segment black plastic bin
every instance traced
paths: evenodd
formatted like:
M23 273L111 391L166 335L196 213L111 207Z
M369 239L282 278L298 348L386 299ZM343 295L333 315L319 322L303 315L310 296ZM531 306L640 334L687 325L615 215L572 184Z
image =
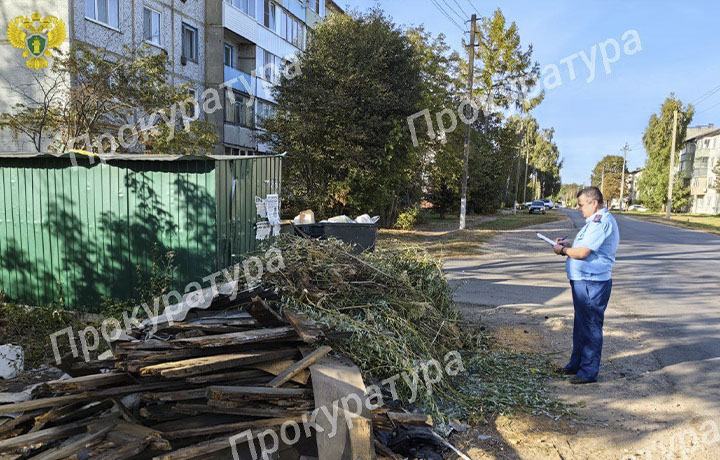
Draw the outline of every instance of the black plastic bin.
M303 224L293 224L297 235L322 239L335 238L349 244L353 245L353 252L358 253L374 250L377 234L377 225L373 223L369 224L347 223L339 223L325 222L327 223Z

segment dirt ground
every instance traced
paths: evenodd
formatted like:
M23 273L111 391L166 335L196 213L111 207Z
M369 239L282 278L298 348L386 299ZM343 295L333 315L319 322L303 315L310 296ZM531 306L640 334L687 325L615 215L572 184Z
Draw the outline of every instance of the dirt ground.
M661 370L647 344L653 332L644 328L623 296L614 296L608 309L600 382L588 385L570 385L563 376L551 383L551 392L560 400L572 405L574 414L556 419L543 415L497 416L454 436L452 443L474 460L497 459L657 460L682 459L712 460L720 458L720 419L698 410L699 402L685 391L679 392ZM518 351L543 352L561 367L567 362L572 345L572 302L562 274L549 276L542 267L535 270L524 265L529 257L537 257L538 268L548 260L545 255L538 255L538 246L526 244L538 230L549 235L577 231L569 220L500 234L489 243L499 249L495 255L469 263L462 261L453 267L449 277L466 293L457 299L466 319L485 326L501 344ZM467 301L471 297L492 298L487 292L497 292L503 281L497 273L489 273L481 268L502 264L519 265L522 258L524 271L517 274L531 285L542 279L552 278L542 284L553 290L551 296L541 289L520 290L517 300L486 305ZM463 283L493 283L494 291L478 286L470 290Z

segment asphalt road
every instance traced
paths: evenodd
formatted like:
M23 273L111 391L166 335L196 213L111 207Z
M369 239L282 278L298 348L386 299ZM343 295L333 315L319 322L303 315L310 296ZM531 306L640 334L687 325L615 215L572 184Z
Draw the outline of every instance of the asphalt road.
M648 404L652 407L637 407L623 415L649 420L657 426L676 416L678 425L689 417L716 420L720 426L720 236L617 216L621 238L613 276L613 290L606 317L606 342L599 384L613 388L597 406L622 412L622 404L613 403L613 391L632 391L625 403L629 406L639 399L659 397ZM450 260L445 263L446 274L456 288L456 299L466 311L486 312L498 308L505 308L528 315L562 318L565 328L559 336L566 337L572 316L572 304L562 258L554 255L547 244L534 238L535 229L526 229L503 235L494 243L496 256ZM574 234L585 222L578 211L565 211L572 219L540 228L550 238ZM562 351L569 345L566 340L555 340ZM668 407L682 406L683 413L673 413ZM594 390L589 390L583 395L591 399Z

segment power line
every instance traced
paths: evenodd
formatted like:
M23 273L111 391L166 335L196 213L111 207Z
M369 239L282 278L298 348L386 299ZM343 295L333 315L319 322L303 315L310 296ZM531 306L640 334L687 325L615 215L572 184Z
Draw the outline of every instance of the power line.
M692 105L698 105L709 98L711 96L719 91L720 91L720 86L718 86L714 88L703 94L703 95L691 102Z
M459 25L442 7L438 4L436 0L431 0L431 1L438 11L439 11L449 20L464 33L465 32L464 28Z
M696 115L707 112L708 111L718 106L720 106L720 103L718 103L711 106L701 111L696 113L695 115Z
M462 23L464 21L466 16L464 16L456 11L448 2L447 0L441 0L447 8L448 9L457 16Z
M472 9L473 10L478 14L479 17L480 15L480 14L477 10L473 4L470 0L466 0Z
M463 17L467 17L471 15L467 13L458 2L457 0L453 0L453 1L457 6L463 14L465 16Z

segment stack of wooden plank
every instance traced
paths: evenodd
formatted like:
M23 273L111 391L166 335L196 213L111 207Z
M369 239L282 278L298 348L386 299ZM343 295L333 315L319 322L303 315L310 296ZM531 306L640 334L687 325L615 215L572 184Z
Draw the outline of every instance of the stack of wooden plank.
M219 295L206 308L187 311L182 322L162 323L152 335L134 329L130 335L134 340L114 342L111 359L73 364L70 379L47 382L34 388L30 400L0 405L0 417L13 413L0 424L0 459L159 459L163 460L233 458L230 437L248 430L258 433L268 429L278 430L286 422L301 423L320 403L321 394L331 394L317 385L333 385L312 369L330 360L331 347L320 345L332 332L301 315L285 311L282 316L267 304L273 293L242 293L233 301ZM291 445L282 445L272 458L311 458L330 459L326 445L301 432L301 438ZM374 448L364 450L358 445L373 446L372 427L367 434L355 435L355 446L348 446L354 459L376 458ZM259 457L257 439L234 449L240 458ZM384 428L393 424L393 418L382 412L374 418ZM373 417L371 413L368 418L371 428Z

